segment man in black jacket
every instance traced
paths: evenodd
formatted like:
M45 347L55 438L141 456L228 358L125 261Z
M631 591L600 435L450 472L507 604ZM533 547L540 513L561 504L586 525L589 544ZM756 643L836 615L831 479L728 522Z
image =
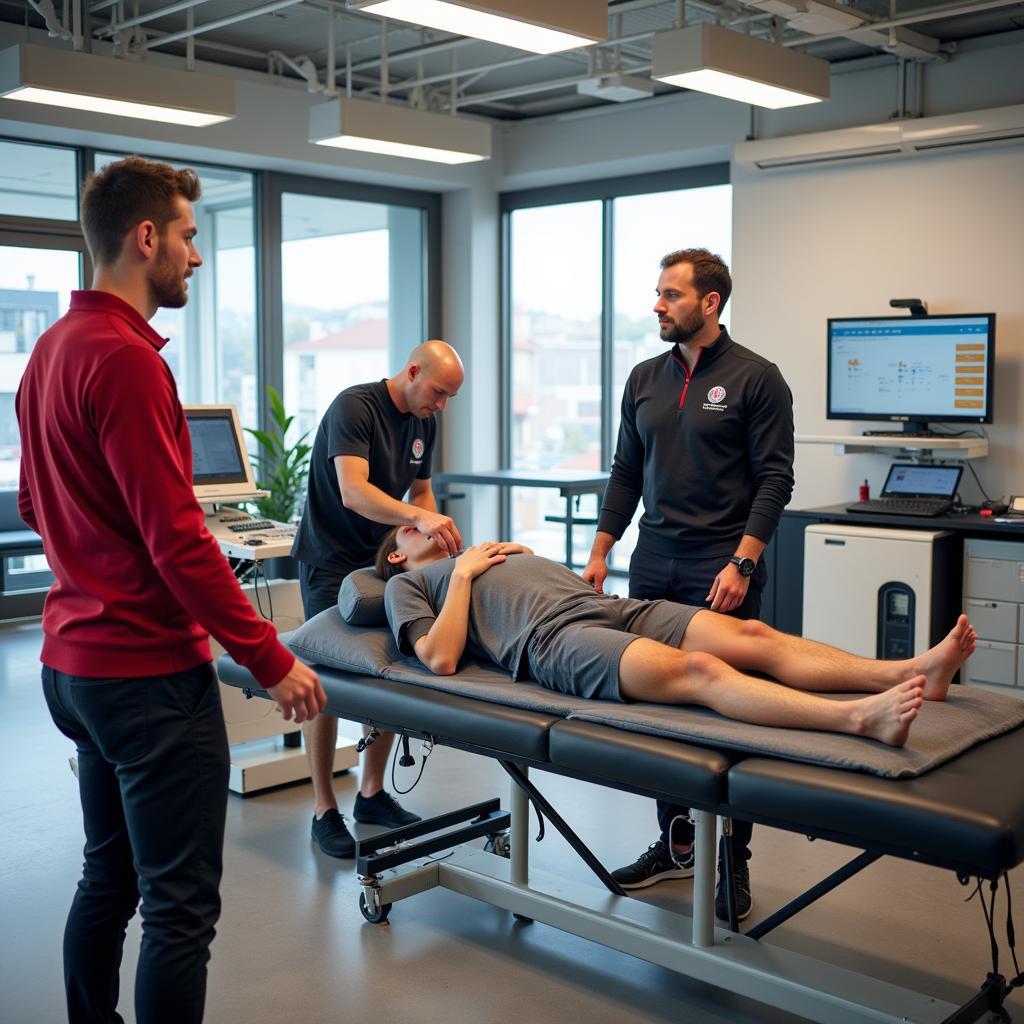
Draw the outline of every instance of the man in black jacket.
M776 365L735 342L718 320L732 290L731 276L721 258L701 248L672 252L662 260L655 307L661 338L672 346L668 353L640 363L632 370L623 394L618 444L590 558L582 576L600 591L607 575L607 555L628 526L642 497L644 505L637 546L630 563L630 598L664 598L746 618L757 618L767 575L761 556L793 491L793 441L792 395ZM687 809L658 802L661 836L636 862L612 873L624 888L642 888L670 878L690 877L694 872L693 833ZM736 821L731 840L735 866L736 910L741 920L751 912L748 862L751 824ZM715 910L722 920L726 915L725 894L720 880Z

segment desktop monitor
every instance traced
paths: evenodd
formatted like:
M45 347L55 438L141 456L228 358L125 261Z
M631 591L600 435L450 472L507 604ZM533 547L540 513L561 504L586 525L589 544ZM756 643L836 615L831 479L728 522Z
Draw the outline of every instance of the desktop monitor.
M191 405L183 407L190 433L193 456L193 484L197 500L205 503L243 500L257 493L258 489L250 462L237 412L233 405Z
M925 431L929 422L962 423L991 423L994 364L995 314L982 314L832 318L828 320L827 419L887 421L904 424L904 431Z

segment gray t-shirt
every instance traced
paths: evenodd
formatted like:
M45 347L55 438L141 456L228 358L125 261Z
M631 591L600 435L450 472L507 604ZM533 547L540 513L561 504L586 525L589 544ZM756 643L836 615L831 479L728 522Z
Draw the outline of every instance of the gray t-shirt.
M565 566L540 556L516 554L493 566L474 580L472 585L466 651L473 656L488 659L507 670L514 679L518 677L525 647L532 633L548 619L581 602L615 598L611 595L597 595L592 587ZM413 656L415 642L428 632L444 604L456 559L445 558L420 569L397 575L388 582L385 592L385 605L388 619L400 651Z

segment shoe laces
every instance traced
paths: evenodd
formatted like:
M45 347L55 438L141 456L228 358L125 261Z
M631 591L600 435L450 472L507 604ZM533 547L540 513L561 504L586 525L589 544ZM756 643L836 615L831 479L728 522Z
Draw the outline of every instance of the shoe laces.
M382 790L372 798L376 802L385 805L388 810L397 811L404 810L392 794L385 790Z
M664 862L666 858L672 860L672 856L663 840L660 839L650 845L647 851L641 854L637 861L645 869L653 865Z
M736 889L742 888L749 891L750 886L749 877L749 867L746 858L741 855L733 857L733 882Z

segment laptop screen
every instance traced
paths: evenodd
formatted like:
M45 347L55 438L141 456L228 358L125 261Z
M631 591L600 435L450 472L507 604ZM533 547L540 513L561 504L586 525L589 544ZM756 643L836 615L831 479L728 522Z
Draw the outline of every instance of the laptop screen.
M951 498L955 496L963 468L956 466L947 466L904 464L895 463L891 467L881 494L882 497L924 497Z

